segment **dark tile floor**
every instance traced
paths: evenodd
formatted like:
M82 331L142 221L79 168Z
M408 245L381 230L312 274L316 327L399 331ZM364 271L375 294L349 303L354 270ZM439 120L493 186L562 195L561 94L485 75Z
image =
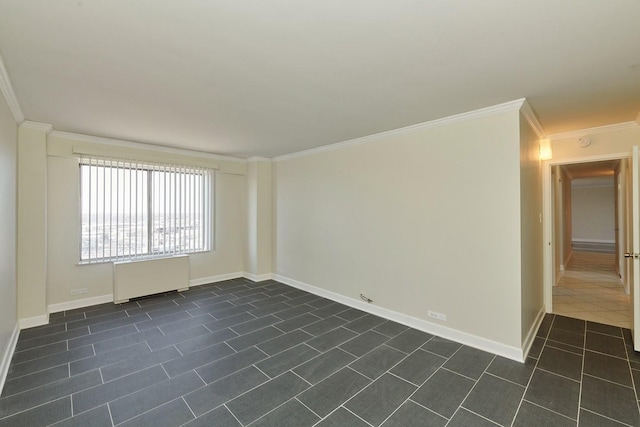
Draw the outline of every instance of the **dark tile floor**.
M50 325L22 331L0 401L0 426L115 426L346 426L603 426L640 425L637 390L640 380L640 356L631 350L629 330L547 314L525 365L424 333L273 281L256 284L242 278L193 288L186 292L161 295L119 305L108 304L52 315Z

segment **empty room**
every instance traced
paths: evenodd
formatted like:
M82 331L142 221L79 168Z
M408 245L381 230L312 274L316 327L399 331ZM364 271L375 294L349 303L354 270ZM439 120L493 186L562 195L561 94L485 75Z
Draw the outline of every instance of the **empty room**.
M471 2L289 1L0 0L0 421L0 426L319 426L640 426L640 154L640 3L588 0ZM589 196L591 211L603 212L601 221L576 216L585 190L578 179L603 175L607 197Z

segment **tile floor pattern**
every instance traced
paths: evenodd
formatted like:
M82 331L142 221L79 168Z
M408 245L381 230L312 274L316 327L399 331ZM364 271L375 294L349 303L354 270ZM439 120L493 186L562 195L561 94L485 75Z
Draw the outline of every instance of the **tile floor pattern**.
M553 315L545 316L525 365L440 338L272 281L255 284L240 278L221 283L196 287L184 293L171 293L117 306L108 304L53 315L50 325L22 331L0 401L0 426L248 426L387 426L605 426L640 425L636 387L640 382L640 356L631 350L629 330Z
M571 259L557 286L553 287L553 313L566 316L626 328L631 328L631 311L630 298L625 292L615 268L615 255L611 254L582 252L574 251Z

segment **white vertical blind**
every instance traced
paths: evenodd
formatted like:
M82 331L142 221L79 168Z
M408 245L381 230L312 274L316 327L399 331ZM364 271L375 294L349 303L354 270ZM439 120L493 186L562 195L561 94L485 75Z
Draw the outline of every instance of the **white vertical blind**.
M212 230L212 191L213 169L180 165L161 164L83 155L80 160L80 197L81 203L80 262L85 263L127 260L210 250Z

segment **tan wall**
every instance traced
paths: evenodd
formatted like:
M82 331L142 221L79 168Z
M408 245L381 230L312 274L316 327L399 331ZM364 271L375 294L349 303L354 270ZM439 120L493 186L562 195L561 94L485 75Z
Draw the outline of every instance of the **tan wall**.
M17 289L16 266L16 218L17 204L16 200L17 180L17 126L13 116L3 96L0 95L0 229L0 280L0 358L8 349L11 336L17 321Z
M46 249L47 217L46 200L46 183L47 175L46 152L47 129L38 124L24 123L19 127L18 144L18 227L17 236L18 240L17 267L18 293L18 317L24 322L22 327L47 322L46 279L47 254Z
M602 187L579 187L574 186L572 189L572 240L582 240L598 242L605 242L614 243L615 239L615 195L612 177L611 182L612 186Z
M272 165L270 161L258 161L258 174L259 190L257 196L258 211L257 220L257 246L258 258L256 274L260 275L272 273L272 174Z
M245 271L257 275L258 255L257 251L258 237L257 229L258 225L258 208L257 204L258 192L258 162L248 162L245 177L245 202L246 220L245 235L246 233L244 252L244 261Z
M78 143L56 136L49 138L49 148L50 154L47 159L47 208L48 212L47 235L48 261L47 276L47 305L58 304L81 299L96 297L112 294L112 263L89 265L78 265L79 255L78 235L79 229L79 183L78 160L72 157L68 147ZM221 162L219 171L215 173L215 190L214 249L208 252L189 255L191 281L205 281L209 278L232 273L239 273L243 271L244 200L244 163L237 164ZM87 293L74 296L69 295L71 290L87 288ZM154 152L155 160L167 159L171 155Z
M382 136L366 143L274 162L276 214L275 222L276 272L288 278L355 299L362 293L373 299L375 305L420 319L439 322L427 317L427 309L448 315L444 326L511 347L521 349L520 164L519 112L511 111L491 116L400 134Z
M539 157L539 138L525 119L521 116L520 121L520 213L521 229L520 233L521 257L521 271L522 337L524 341L529 334L536 333L532 329L536 324L537 317L544 305L543 266L543 229L541 214L543 210L542 201L542 169Z

